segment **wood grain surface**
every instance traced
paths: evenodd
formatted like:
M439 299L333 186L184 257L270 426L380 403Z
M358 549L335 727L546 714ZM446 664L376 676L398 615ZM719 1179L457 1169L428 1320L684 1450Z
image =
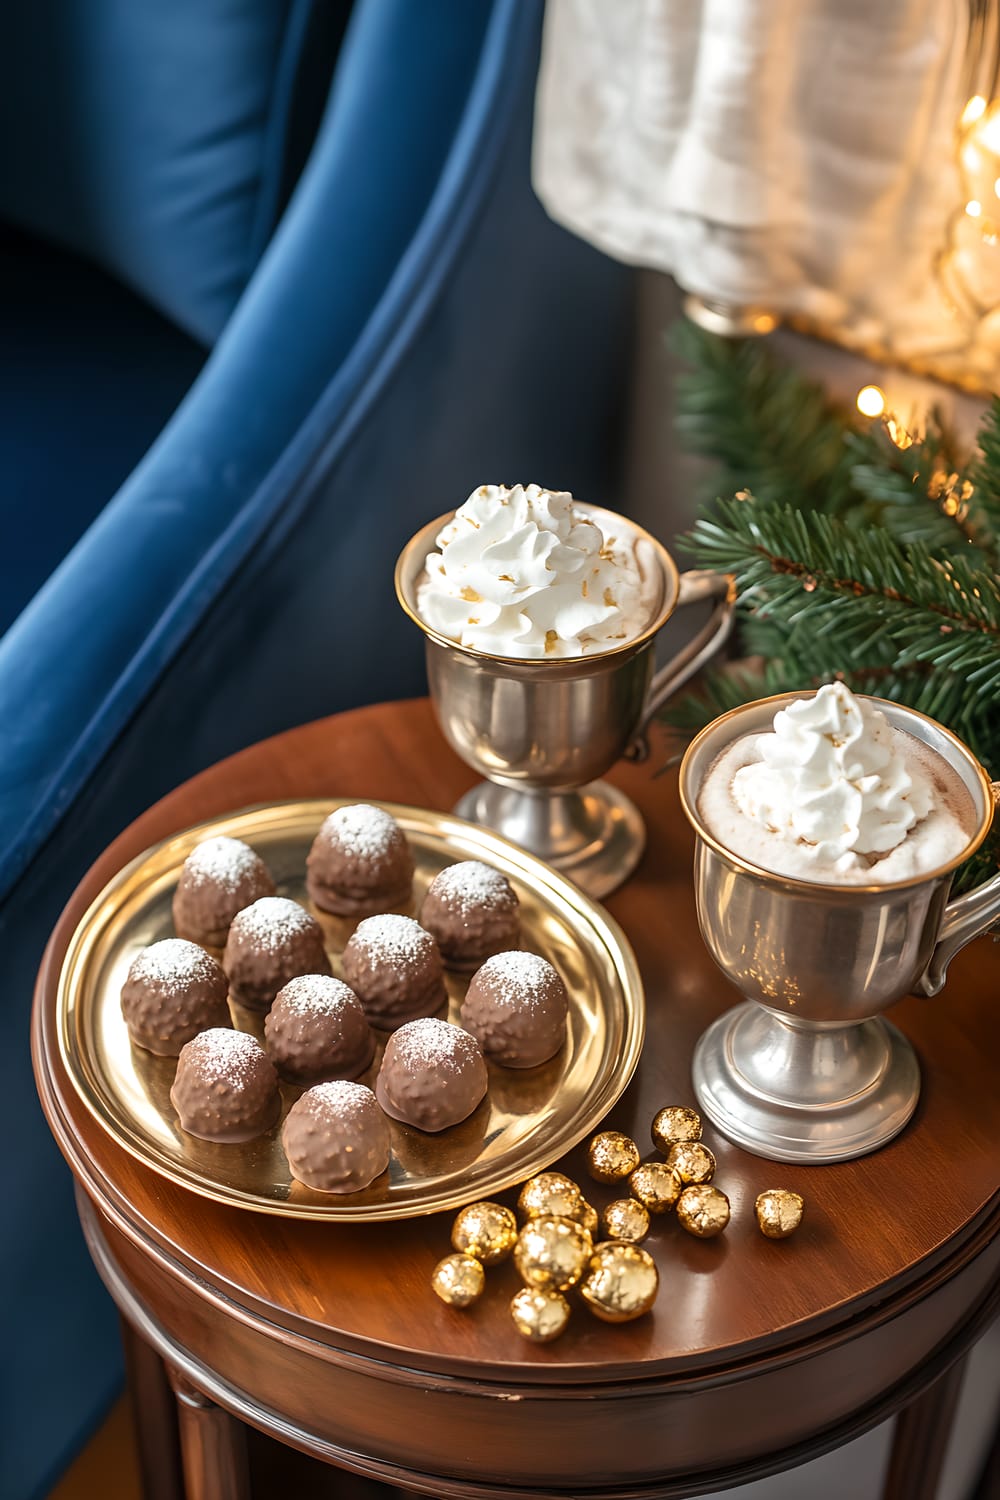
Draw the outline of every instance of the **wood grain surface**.
M760 1377L761 1406L751 1401L733 1459L748 1452L753 1423L762 1424L760 1442L797 1442L812 1422L833 1426L913 1370L979 1306L996 1276L1000 1110L994 1015L1000 956L990 941L978 941L952 964L947 990L936 1000L907 999L890 1014L918 1050L924 1081L918 1113L900 1138L872 1157L829 1167L785 1166L753 1157L707 1128L704 1136L718 1157L717 1181L733 1202L732 1226L718 1241L695 1241L671 1219L656 1223L647 1245L661 1268L662 1292L651 1316L613 1329L578 1311L563 1339L545 1348L528 1345L513 1331L507 1304L518 1283L511 1265L491 1270L483 1301L463 1315L441 1306L429 1291L429 1271L449 1247L448 1215L364 1228L284 1220L214 1205L162 1180L107 1139L75 1095L59 1066L53 1027L55 986L67 940L86 907L112 874L145 847L199 820L262 801L328 795L392 800L447 810L471 783L471 773L445 748L425 701L360 710L279 736L228 760L175 791L129 828L103 856L76 892L52 938L39 976L34 1041L39 1090L60 1145L107 1225L113 1251L147 1306L177 1333L198 1303L200 1336L210 1348L224 1317L234 1341L231 1370L279 1342L285 1359L314 1359L422 1393L429 1380L547 1396L641 1388L692 1395L725 1385ZM691 888L692 838L680 811L674 772L657 777L658 746L649 764L617 767L612 778L636 800L647 822L650 846L636 875L607 902L635 947L647 993L647 1039L637 1075L606 1124L630 1132L651 1156L650 1118L665 1103L693 1103L689 1074L692 1046L710 1020L739 999L701 946ZM773 1185L794 1188L807 1200L804 1225L791 1240L773 1243L760 1236L752 1216L756 1193ZM781 1370L789 1393L812 1358L820 1361L814 1381L842 1387L792 1420L772 1411ZM582 1146L560 1163L601 1207L615 1193L585 1178ZM871 1340L867 1367L859 1368L858 1339ZM412 1462L432 1464L430 1438ZM267 1382L270 1401L278 1399L280 1379Z

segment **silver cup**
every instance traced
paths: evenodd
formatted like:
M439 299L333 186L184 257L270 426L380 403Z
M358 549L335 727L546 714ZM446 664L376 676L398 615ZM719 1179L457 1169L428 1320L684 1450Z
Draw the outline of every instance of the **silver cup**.
M640 813L624 794L599 779L625 752L641 759L645 752L644 730L657 710L713 653L730 633L733 605L728 578L699 570L681 575L663 545L625 518L597 506L579 505L606 535L632 538L642 565L655 575L656 595L649 622L641 634L614 649L550 661L497 656L458 645L427 626L417 610L417 588L436 538L451 513L428 524L410 540L397 561L395 580L399 603L424 634L430 692L443 733L456 752L486 779L459 801L455 813L500 832L564 872L592 896L600 898L623 882L641 857L646 838ZM715 602L709 621L669 664L654 671L655 636L678 605L709 599Z
M768 731L776 711L803 694L785 694L746 705L715 720L691 743L680 768L681 804L697 835L694 870L698 918L703 939L716 963L751 1003L725 1012L700 1038L693 1060L694 1088L702 1110L725 1135L751 1152L777 1161L833 1162L863 1155L887 1143L904 1127L916 1106L920 1084L918 1063L908 1040L879 1013L912 990L931 996L941 991L951 956L1000 917L1000 875L953 902L947 902L953 871L983 841L992 820L997 790L968 748L942 725L896 703L873 699L892 724L926 744L952 767L972 796L978 826L960 857L920 878L890 885L852 886L823 885L772 874L736 856L713 837L698 813L699 791L716 756L739 735Z

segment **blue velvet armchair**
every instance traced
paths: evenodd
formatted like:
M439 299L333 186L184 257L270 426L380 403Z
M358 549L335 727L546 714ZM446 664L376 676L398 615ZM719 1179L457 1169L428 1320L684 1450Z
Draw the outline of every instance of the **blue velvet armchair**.
M12 1500L41 1495L99 1418L121 1379L115 1316L92 1271L76 1226L70 1182L34 1099L27 1044L31 981L50 927L77 879L106 842L150 801L209 762L273 730L358 703L422 690L421 645L393 604L392 560L411 530L486 479L537 479L612 501L631 277L550 224L529 190L530 131L541 0L290 0L261 7L206 0L39 0L12 10L0 71L0 125L9 148L0 171L3 470L0 637L0 933L6 1026L0 1090L19 1140L8 1156L0 1260L7 1305L0 1370L0 1493Z

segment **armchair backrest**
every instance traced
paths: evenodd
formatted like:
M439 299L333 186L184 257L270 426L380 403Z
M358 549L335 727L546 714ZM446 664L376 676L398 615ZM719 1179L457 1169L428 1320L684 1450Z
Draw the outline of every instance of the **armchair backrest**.
M229 0L33 0L6 8L0 66L0 218L86 255L120 278L196 338L210 345L222 329L274 228L289 188L290 163L302 161L329 86L335 52L350 9L350 0L270 0L263 4L234 4Z

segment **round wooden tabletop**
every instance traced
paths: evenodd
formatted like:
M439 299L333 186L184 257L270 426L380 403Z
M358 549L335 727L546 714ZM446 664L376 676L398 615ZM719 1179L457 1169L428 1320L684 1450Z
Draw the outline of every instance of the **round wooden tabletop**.
M706 1129L734 1215L726 1235L710 1242L690 1238L671 1217L657 1222L647 1243L661 1270L661 1293L652 1314L630 1324L610 1327L577 1310L563 1339L544 1347L524 1343L511 1324L507 1303L519 1283L510 1264L489 1272L486 1296L465 1314L446 1308L429 1291L430 1269L449 1248L449 1216L356 1227L283 1219L216 1205L167 1182L115 1145L77 1098L60 1064L53 1030L57 977L70 934L105 881L144 848L192 823L251 804L286 798L351 796L448 809L471 783L471 774L444 745L425 701L355 711L266 740L181 786L128 828L85 877L52 936L39 976L34 1024L35 1069L50 1125L98 1216L117 1269L156 1324L228 1389L242 1390L335 1453L360 1456L374 1472L434 1475L438 1494L498 1494L490 1475L505 1474L504 1494L540 1493L564 1473L543 1451L565 1413L580 1494L639 1494L671 1474L746 1473L776 1450L833 1442L904 1401L932 1350L973 1333L985 1317L1000 1255L1000 1102L993 1037L1000 954L989 941L975 943L953 963L946 992L935 1000L907 999L892 1014L919 1054L924 1084L917 1115L899 1139L873 1156L835 1166L789 1167L753 1157ZM693 1045L706 1024L739 998L711 962L699 938L690 879L692 840L679 808L675 773L658 774L656 745L649 763L618 767L611 778L634 798L648 824L648 850L637 873L606 903L635 947L647 994L647 1032L638 1073L606 1123L630 1133L651 1154L649 1121L664 1103L693 1103L689 1073ZM795 1189L808 1204L802 1229L788 1242L766 1241L755 1227L756 1193L773 1185ZM558 1165L586 1182L582 1145ZM588 1181L587 1192L598 1208L617 1194Z

